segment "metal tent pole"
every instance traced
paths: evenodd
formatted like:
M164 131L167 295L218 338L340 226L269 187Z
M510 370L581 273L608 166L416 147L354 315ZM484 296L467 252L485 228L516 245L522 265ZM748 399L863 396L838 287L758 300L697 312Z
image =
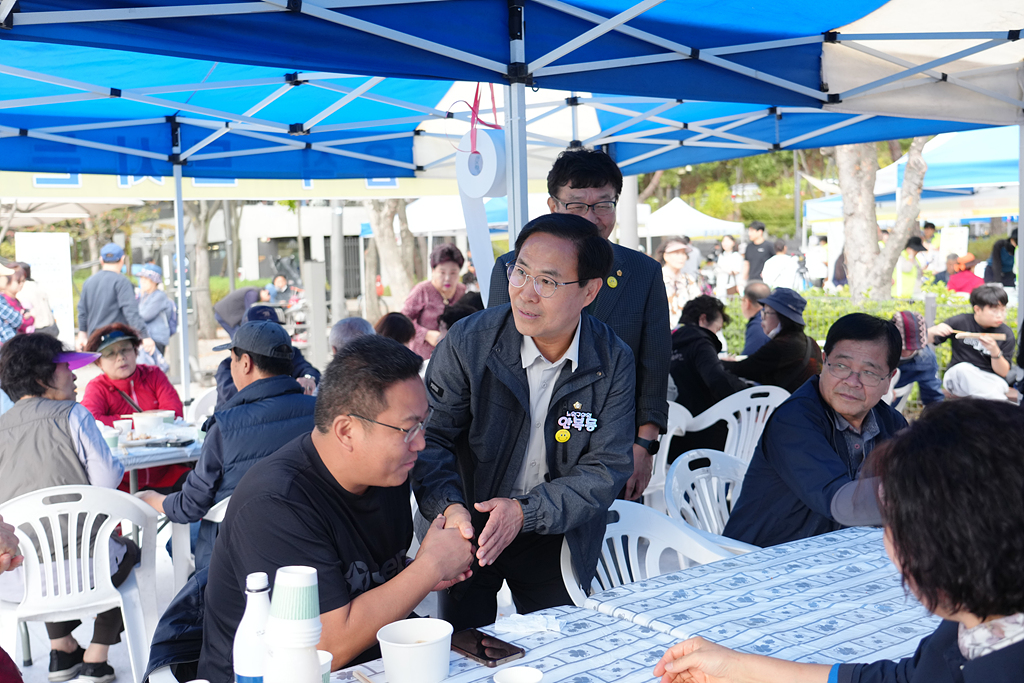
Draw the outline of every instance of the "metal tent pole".
M519 72L506 88L505 111L506 173L508 205L508 225L509 245L511 249L519 232L529 219L528 212L528 182L527 177L526 103L525 98L527 70L525 51L524 33L523 2L509 2L509 29L510 59L509 70Z
M223 202L223 217L225 237L227 267L229 280L229 291L234 292L236 288L236 270L234 254L234 231L233 218L231 210L231 201L226 199Z
M192 376L190 368L189 325L186 284L186 266L185 239L181 165L176 163L172 166L175 185L175 200L174 204L177 263L177 288L180 328L179 333L181 353L181 361L182 403L187 406L191 404L190 387ZM178 124L173 122L173 154L180 154L180 139L178 135Z
M329 201L332 208L331 256L331 325L348 316L345 294L345 258L343 216L343 200L333 199Z
M802 223L802 212L800 188L801 184L801 174L798 167L797 150L793 149L793 156L794 192L794 209L795 229L799 231L801 250L806 255L808 240L807 232Z

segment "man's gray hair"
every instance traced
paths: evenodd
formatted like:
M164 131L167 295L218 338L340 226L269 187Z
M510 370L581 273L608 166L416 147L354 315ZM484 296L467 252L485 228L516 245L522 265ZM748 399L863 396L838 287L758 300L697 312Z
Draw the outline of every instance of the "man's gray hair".
M373 327L367 320L359 317L349 317L339 321L332 326L329 337L329 342L334 353L340 352L348 343L354 339L362 336L375 334Z

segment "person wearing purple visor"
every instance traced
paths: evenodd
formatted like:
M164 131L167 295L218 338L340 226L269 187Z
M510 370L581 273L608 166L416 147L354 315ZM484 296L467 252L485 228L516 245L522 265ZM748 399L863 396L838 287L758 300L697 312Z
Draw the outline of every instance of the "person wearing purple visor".
M120 483L124 469L105 442L91 413L76 401L76 378L74 371L95 361L99 354L68 352L59 340L42 332L17 336L0 347L0 383L15 402L13 407L0 417L0 504L24 494L48 487L66 485L91 485L114 489ZM97 616L90 646L84 650L71 634L80 622L46 623L51 648L48 680L63 681L74 678L95 683L109 683L116 675L106 661L109 646L119 641L124 624L118 607ZM115 537L111 539L112 579L115 586L126 580L139 555L138 547L127 538ZM0 580L20 582L23 578L17 572L1 575Z

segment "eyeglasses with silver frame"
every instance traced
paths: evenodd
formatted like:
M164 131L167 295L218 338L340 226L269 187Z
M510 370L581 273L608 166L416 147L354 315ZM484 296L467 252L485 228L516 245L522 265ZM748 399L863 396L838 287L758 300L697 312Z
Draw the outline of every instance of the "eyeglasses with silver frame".
M537 294L543 298L551 298L556 292L559 287L584 282L585 280L580 280L568 282L558 282L546 276L535 276L527 274L523 268L514 262L509 262L506 269L508 280L514 287L521 288L526 285L528 279L532 279L534 283L534 287Z
M348 417L358 418L367 422L386 427L401 432L405 434L404 441L407 444L414 440L420 433L424 431L433 413L433 408L430 408L423 420L412 427L407 429L380 422L376 420L368 418L358 414L347 414Z
M858 372L854 372L851 367L841 363L836 363L826 360L826 364L829 368L829 372L835 379L844 380L848 378L852 375L857 375L861 383L866 387L875 388L888 377L880 375L868 370L863 370Z

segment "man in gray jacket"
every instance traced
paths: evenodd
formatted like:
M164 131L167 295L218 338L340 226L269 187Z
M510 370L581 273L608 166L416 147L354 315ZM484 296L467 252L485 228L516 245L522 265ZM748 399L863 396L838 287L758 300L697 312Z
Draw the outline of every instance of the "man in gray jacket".
M594 573L609 506L631 473L634 426L635 367L630 348L606 325L582 311L595 299L613 262L612 249L593 224L579 216L552 213L529 222L517 239L515 258L508 268L510 305L488 309L456 323L435 350L425 378L433 415L427 427L426 442L412 475L421 512L428 520L443 512L447 526L458 526L466 538L476 537L478 567L470 581L439 595L441 616L459 629L494 622L497 591L507 579L520 613L571 603L560 573L560 555L563 537L568 543L577 576L588 586Z
M140 313L132 282L121 273L125 260L125 251L115 243L108 243L100 250L101 270L87 279L83 285L78 307L78 331L76 342L77 350L83 350L92 332L107 325L118 322L128 325L137 331L142 339L142 345L146 352L152 354L156 346Z

